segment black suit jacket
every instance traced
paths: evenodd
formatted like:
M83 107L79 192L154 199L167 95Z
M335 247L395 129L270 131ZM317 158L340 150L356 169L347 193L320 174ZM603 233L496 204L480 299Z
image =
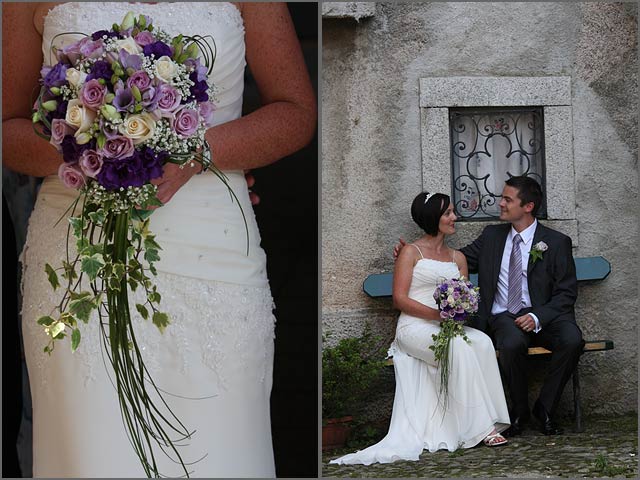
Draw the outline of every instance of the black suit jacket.
M528 285L533 314L537 316L543 328L552 322L563 320L575 322L574 306L577 296L577 283L574 260L572 254L572 243L571 238L538 222L533 239L532 246L541 241L547 244L548 250L543 253L542 259L532 262L530 257L528 265ZM496 292L502 257L507 237L512 224L488 225L479 237L471 244L461 249L467 259L470 273L478 273L478 281L481 298L478 315L471 325L484 331L488 331L488 324Z

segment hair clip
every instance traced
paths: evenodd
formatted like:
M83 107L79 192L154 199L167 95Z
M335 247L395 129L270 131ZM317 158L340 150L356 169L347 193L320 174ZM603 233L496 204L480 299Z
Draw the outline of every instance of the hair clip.
M431 197L435 195L435 193L428 193L425 198L424 203L425 205Z

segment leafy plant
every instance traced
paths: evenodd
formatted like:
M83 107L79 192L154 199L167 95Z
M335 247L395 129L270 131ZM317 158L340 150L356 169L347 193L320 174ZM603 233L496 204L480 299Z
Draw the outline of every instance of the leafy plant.
M356 413L359 407L366 399L366 394L379 375L386 363L384 345L380 336L373 335L368 324L361 336L341 339L336 346L323 348L322 373L322 412L323 418L337 418Z

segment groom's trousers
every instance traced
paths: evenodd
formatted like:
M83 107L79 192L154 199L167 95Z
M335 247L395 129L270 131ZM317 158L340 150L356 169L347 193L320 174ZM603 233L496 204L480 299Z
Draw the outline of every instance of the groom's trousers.
M529 418L527 373L528 373L527 351L530 346L542 346L552 351L551 358L538 400L549 414L553 417L565 385L576 367L583 349L584 343L581 330L573 320L559 317L545 326L537 333L525 332L514 323L514 319L532 310L527 308L514 315L508 311L489 317L489 332L499 352L499 365L511 399L511 414L513 418L519 417L523 419Z

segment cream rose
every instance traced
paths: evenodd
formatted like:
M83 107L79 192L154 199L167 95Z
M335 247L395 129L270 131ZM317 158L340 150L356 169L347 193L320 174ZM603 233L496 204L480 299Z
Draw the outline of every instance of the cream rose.
M87 131L91 126L95 120L96 114L95 112L85 107L78 98L69 101L65 118L65 120L68 124L77 129L75 133L76 138L80 134Z
M132 114L127 116L119 128L121 134L131 139L134 144L138 144L152 137L155 131L156 122L149 113L143 113L141 114Z
M162 56L156 61L155 66L155 72L157 76L166 82L171 83L172 79L176 76L178 72L178 68L176 64L172 61L170 57L166 56Z
M138 54L142 53L142 48L138 45L133 37L129 37L116 41L115 43L118 49L118 50L123 49L130 54Z
M87 74L78 70L74 68L68 68L66 72L66 80L74 87L78 87L82 85L85 81Z

